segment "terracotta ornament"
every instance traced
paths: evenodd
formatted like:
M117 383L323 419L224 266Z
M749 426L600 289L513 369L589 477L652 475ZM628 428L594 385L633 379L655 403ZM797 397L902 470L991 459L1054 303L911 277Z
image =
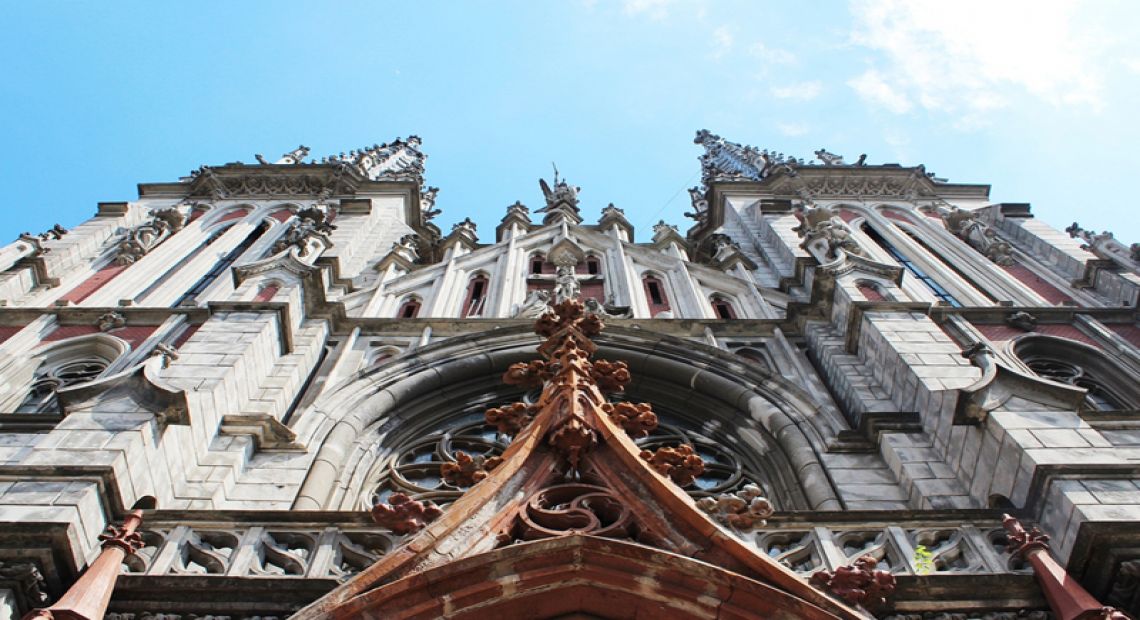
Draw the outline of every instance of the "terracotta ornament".
M812 574L809 584L830 592L842 600L868 608L880 607L894 591L896 583L895 577L887 571L875 570L878 560L872 556L866 555L855 560L852 566L840 567L834 571L822 570Z
M440 473L445 482L453 486L464 487L474 485L487 477L488 473L502 462L502 458L497 456L488 458L481 455L472 456L458 450L455 455L456 459L454 463L443 463L440 468Z
M432 503L413 500L405 494L399 493L392 493L388 499L388 503L378 503L371 508L371 516L377 524L401 535L415 533L421 530L427 525L441 516L444 512Z
M645 460L660 474L669 478L679 486L683 487L691 483L704 472L704 463L691 446L683 444L677 447L660 447L656 451L642 450L639 456Z

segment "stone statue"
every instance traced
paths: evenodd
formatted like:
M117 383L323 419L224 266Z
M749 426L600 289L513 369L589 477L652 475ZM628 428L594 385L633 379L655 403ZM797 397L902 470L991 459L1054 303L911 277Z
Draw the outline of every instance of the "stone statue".
M559 265L556 267L555 288L555 302L560 303L569 299L576 299L580 293L580 284L576 275L574 265Z
M541 290L535 290L530 292L521 306L519 306L513 315L516 318L537 318L548 312L550 308L550 300L551 296L549 291Z

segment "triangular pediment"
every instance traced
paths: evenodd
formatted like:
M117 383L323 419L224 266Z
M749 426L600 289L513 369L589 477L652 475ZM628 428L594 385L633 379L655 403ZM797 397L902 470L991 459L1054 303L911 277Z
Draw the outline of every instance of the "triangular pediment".
M762 617L859 618L860 613L824 595L790 570L746 544L713 519L717 507L699 507L680 487L702 473L705 464L690 445L664 446L653 452L639 448L634 440L657 427L657 419L648 403L608 402L603 394L621 392L631 379L626 363L591 359L596 348L592 340L603 328L599 317L585 313L580 302L571 299L556 306L536 322L536 332L547 339L537 348L541 359L511 365L503 382L524 389L542 388L538 401L488 409L485 421L513 440L500 457L458 454L456 462L443 465L440 475L470 489L444 512L427 501L396 494L372 509L378 525L410 536L406 543L301 612L293 618L374 617L394 618L433 617L439 594L460 592L464 584L491 589L450 605L448 615L463 617L466 609L487 611L505 602L487 584L499 578L519 592L536 587L527 568L545 562L564 575L566 585L580 584L583 589L563 600L583 600L592 588L601 597L611 594L604 578L592 576L620 556L629 573L659 575L658 564L672 571L660 584L678 579L678 586L640 595L666 612L691 596L680 583L724 583L723 593L706 592L704 597L755 597L766 601L770 612L756 611ZM765 500L728 508L738 517L763 515ZM550 611L602 613L595 607L569 605ZM630 598L621 604L641 605Z

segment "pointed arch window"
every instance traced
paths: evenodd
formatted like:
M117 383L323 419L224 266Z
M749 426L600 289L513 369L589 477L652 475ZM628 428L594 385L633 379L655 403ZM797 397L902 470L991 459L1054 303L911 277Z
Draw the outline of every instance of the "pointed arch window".
M601 263L598 257L591 255L587 257L585 262L586 266L586 273L590 275L601 275Z
M484 308L489 284L489 280L485 274L477 274L471 278L468 284L467 290L461 313L462 318L481 316Z
M719 295L714 295L710 300L716 318L721 319L737 319L737 314L730 301Z
M961 303L948 291L896 247L879 234L874 228L864 224L861 228L872 240L882 248L904 268L910 275L924 284L933 294L939 300L952 307L962 307Z
M269 229L267 223L262 223L253 231L236 247L228 253L220 260L181 297L177 301L174 305L179 306L195 303L196 298L210 286L220 275L224 273ZM214 240L212 239L205 244L208 245Z
M544 255L540 253L535 253L530 256L529 261L528 273L531 275L539 275L550 272L546 269L547 264L546 259Z
M93 380L105 371L108 365L106 361L94 358L89 359L74 360L56 364L43 363L37 370L30 389L25 399L16 409L16 413L61 413L60 405L56 397L57 390Z
M660 278L654 275L644 275L642 281L650 311L651 317L663 312L670 311L671 308L663 282Z
M421 307L421 303L420 299L414 296L408 296L402 303L397 313L397 318L415 318L417 317Z

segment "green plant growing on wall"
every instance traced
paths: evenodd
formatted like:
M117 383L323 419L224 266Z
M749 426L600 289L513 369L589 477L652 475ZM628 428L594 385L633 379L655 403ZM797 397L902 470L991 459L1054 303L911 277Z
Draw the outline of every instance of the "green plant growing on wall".
M914 550L913 559L914 566L917 574L924 575L934 572L935 566L933 559L935 555L924 545L917 545Z

